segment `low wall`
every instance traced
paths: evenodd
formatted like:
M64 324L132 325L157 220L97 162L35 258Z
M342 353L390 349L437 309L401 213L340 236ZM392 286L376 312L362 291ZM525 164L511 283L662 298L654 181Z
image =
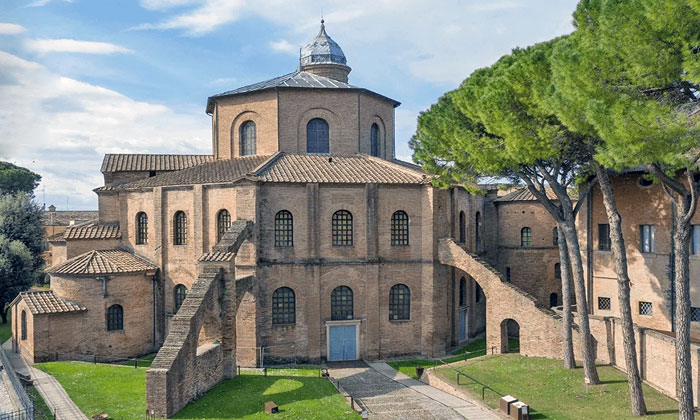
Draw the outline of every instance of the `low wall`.
M668 334L654 330L635 326L635 337L639 368L641 377L650 385L668 396L676 398L676 383L675 338ZM612 365L626 372L621 319L613 317L604 317L590 316L590 325L594 340L596 356L598 362ZM691 361L694 387L693 391L695 407L700 406L700 346L691 343ZM575 333L575 354L580 360L580 343L578 339L579 335Z

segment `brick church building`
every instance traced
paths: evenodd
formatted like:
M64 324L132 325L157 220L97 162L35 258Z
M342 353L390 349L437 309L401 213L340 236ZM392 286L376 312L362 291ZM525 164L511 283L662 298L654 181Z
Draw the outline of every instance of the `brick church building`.
M253 366L268 362L373 359L413 354L441 356L459 344L483 334L496 352L508 351L508 336L520 333L522 353L558 358L561 348L556 312L548 309L562 304L555 222L527 191L505 192L487 186L485 195L471 194L464 188L438 189L431 184L431 177L417 166L395 159L395 100L348 83L349 67L341 47L327 35L323 22L317 36L302 49L297 71L209 97L205 111L212 117L212 155L108 154L103 161L104 186L95 189L99 202L99 221L70 226L52 254L51 290L22 292L13 303L13 347L31 362L88 357L127 357L159 352L147 377L149 409L159 416L170 416L223 378L235 376L235 365Z

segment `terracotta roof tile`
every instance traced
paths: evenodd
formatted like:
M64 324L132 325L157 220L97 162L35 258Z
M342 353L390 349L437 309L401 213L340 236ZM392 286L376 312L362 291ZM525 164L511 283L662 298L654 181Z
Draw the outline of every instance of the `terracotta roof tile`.
M409 167L405 165L365 155L336 156L299 154L281 154L259 169L255 174L260 180L268 182L291 182L346 183L414 184L420 184L429 182L429 178L423 171Z
M198 165L215 159L213 155L183 155L161 154L106 154L103 161L101 172L150 171L175 171Z
M494 200L496 202L502 202L525 201L537 201L537 198L530 192L528 188L519 188L512 192L505 195ZM557 197L551 188L546 188L547 197L556 201Z
M239 179L252 171L262 163L271 157L269 156L247 156L209 162L189 168L178 171L164 173L156 176L121 185L117 188L124 189L137 189L143 187L165 186L172 185L186 185L207 183L230 182Z
M120 226L117 224L109 224L101 225L92 223L90 224L69 227L64 233L64 239L76 240L77 239L121 239Z
M58 296L51 290L43 290L39 291L31 290L33 291L22 292L19 294L19 298L24 300L32 314L43 314L64 313L84 311L88 308L79 304L68 301ZM16 299L13 303L18 300Z
M42 215L42 224L46 226L67 226L71 224L71 222L75 224L87 222L98 218L98 211L44 211Z
M104 275L109 274L132 273L155 270L157 267L146 260L123 250L115 249L108 250L93 250L75 257L57 266L49 268L47 272L51 274L90 275Z
M127 189L136 189L145 187L233 182L246 177L252 180L283 183L353 183L358 184L369 183L392 184L424 184L430 181L429 176L418 168L404 162L386 160L359 154L344 156L297 154L278 153L272 156L247 156L207 163L180 171L168 173L122 185L118 188Z

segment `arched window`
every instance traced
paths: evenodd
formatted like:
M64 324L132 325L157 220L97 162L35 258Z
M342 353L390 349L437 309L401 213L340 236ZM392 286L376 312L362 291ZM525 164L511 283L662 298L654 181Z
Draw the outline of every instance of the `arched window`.
M550 296L550 308L558 305L558 297L557 293L551 293Z
M274 228L275 246L278 247L293 247L293 217L290 211L284 210L280 210L275 216Z
M306 132L307 130L307 153L325 154L329 154L329 127L327 122L320 118L314 118L307 123Z
M466 224L465 215L463 211L460 211L459 216L459 242L461 243L465 243L466 241Z
M339 210L334 213L332 217L332 246L353 246L353 218L351 213L346 210Z
M179 284L174 287L174 304L175 314L179 310L185 299L187 294L187 287L181 284Z
M558 234L558 229L559 228L555 227L553 229L553 242L552 242L554 246L558 246L559 235Z
M561 279L561 268L560 263L556 263L554 266L554 273L555 279Z
M143 212L139 212L136 216L136 244L146 244L148 240L148 216Z
M331 320L351 320L354 316L353 293L349 287L345 286L339 286L334 289L331 294Z
M223 209L218 212L217 217L217 242L220 241L224 233L230 229L231 223L231 218L230 213L225 209Z
M475 240L477 249L479 248L481 240L480 236L481 224L481 217L480 212L476 212L475 219Z
M410 320L410 290L405 284L396 284L390 289L389 302L389 320Z
M532 231L530 227L523 227L521 230L521 246L525 247L527 246L531 246L532 244Z
M240 127L240 156L255 155L256 153L256 124L252 121L245 121Z
M174 218L174 245L182 245L186 244L187 238L187 218L186 214L182 211L176 211Z
M467 291L467 284L466 280L463 276L460 280L459 287L459 306L466 306L466 305L467 297L466 299Z
M482 300L481 299L483 292L481 286L477 283L475 281L475 302L478 303Z
M380 133L379 126L375 123L371 125L370 141L371 139L370 148L370 152L372 156L379 156L379 145Z
M272 300L272 324L295 324L295 293L291 288L283 287L278 289L273 293Z
M26 340L27 338L27 318L26 311L22 309L21 316L21 340Z
M116 304L109 307L107 311L107 330L110 331L123 330L123 309L121 305Z
M391 245L396 246L409 245L409 219L407 213L400 210L393 213L391 220Z

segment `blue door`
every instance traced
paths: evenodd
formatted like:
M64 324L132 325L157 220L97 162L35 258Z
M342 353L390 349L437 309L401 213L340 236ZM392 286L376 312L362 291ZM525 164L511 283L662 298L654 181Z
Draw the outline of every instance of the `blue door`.
M353 360L357 360L356 335L356 330L357 326L353 325L342 325L340 326L331 326L329 329L329 345L330 349L329 360L332 361Z

